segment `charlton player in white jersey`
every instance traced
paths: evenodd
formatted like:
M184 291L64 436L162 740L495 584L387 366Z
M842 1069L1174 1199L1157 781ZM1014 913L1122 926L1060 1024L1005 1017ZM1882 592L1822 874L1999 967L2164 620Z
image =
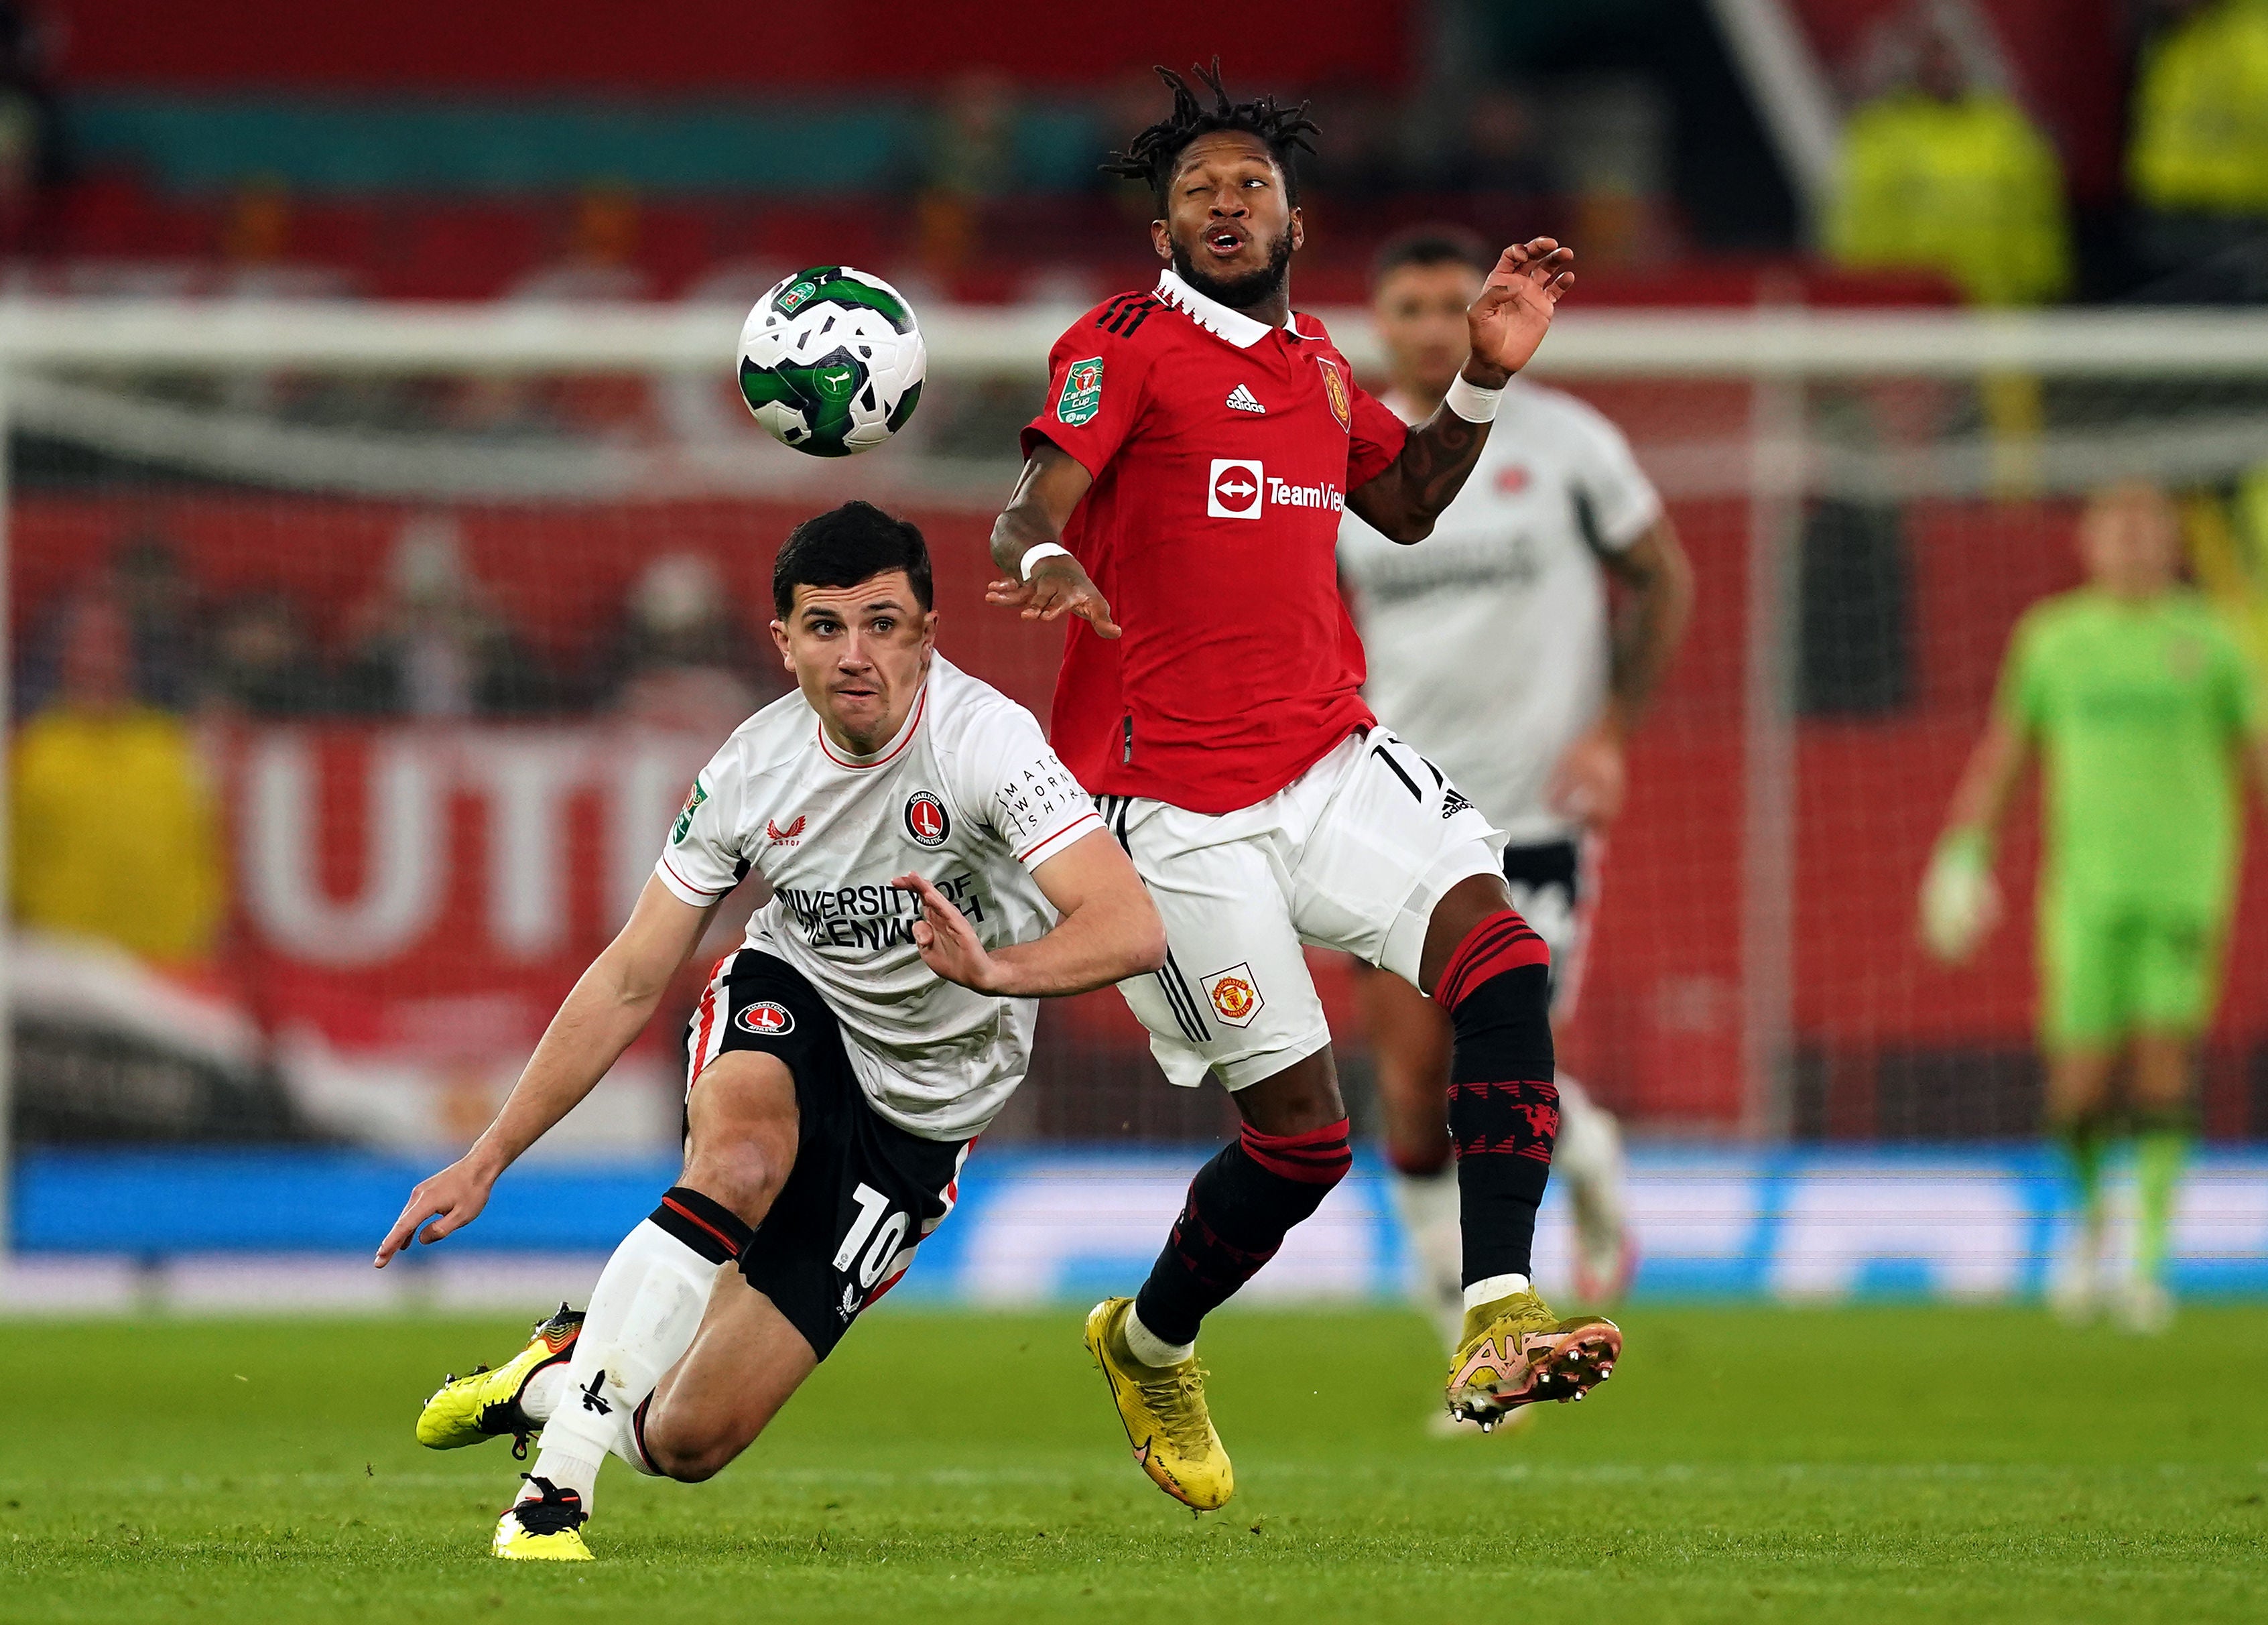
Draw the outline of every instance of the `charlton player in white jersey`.
M1423 548L1403 548L1351 513L1342 521L1338 558L1371 660L1365 695L1383 723L1435 761L1509 839L1502 860L1515 906L1551 949L1554 1020L1571 1017L1580 987L1603 839L1624 799L1624 744L1675 655L1690 610L1691 571L1658 495L1612 423L1576 397L1515 379L1473 474ZM1424 1298L1453 1338L1461 1327L1458 1208L1444 1109L1450 1033L1438 1010L1403 981L1372 971L1360 976L1398 1202L1425 1275ZM1393 379L1384 402L1404 420L1418 422L1436 409L1468 357L1466 310L1478 296L1492 259L1479 239L1457 228L1419 228L1386 244L1374 265L1373 313ZM1626 1283L1632 1257L1622 1224L1620 1136L1614 1119L1563 1071L1557 1077L1561 1121L1553 1171L1568 1187L1577 1223L1576 1284L1587 1299L1616 1296ZM1610 585L1623 600L1611 616Z
M646 1473L691 1482L711 1477L748 1445L860 1313L903 1275L919 1242L950 1212L968 1144L1007 1099L1027 1069L1038 998L1091 990L1159 967L1164 929L1132 866L1027 711L935 654L930 557L917 529L857 501L798 526L775 563L773 637L799 687L739 728L696 779L630 922L571 991L496 1120L463 1158L418 1186L377 1254L381 1267L416 1235L433 1242L475 1220L499 1173L578 1103L637 1036L726 894L751 878L769 890L740 949L719 961L688 1029L687 1143L682 1176L611 1257L583 1314L563 1305L519 1355L497 1369L445 1382L418 1420L419 1441L437 1449L541 1431L541 1451L491 1544L501 1558L580 1559L596 1474L609 1452Z
M1363 653L1338 593L1334 555L1342 511L1351 510L1400 542L1421 541L1476 462L1506 382L1542 342L1572 256L1547 239L1506 250L1467 315L1471 354L1440 410L1413 429L1361 390L1321 324L1289 307L1287 267L1304 234L1290 159L1314 127L1301 110L1228 99L1215 69L1208 107L1172 73L1173 110L1107 166L1152 188L1152 244L1167 266L1152 291L1122 294L1080 320L1055 345L1048 404L1022 437L1027 465L994 533L995 600L1042 621L1072 615L1052 714L1051 739L1132 856L1167 927L1166 967L1123 988L1171 1082L1219 1079L1244 1119L1241 1137L1204 1166L1139 1297L1098 1305L1086 1327L1139 1463L1166 1491L1200 1509L1228 1498L1233 1469L1212 1427L1193 1349L1201 1319L1258 1270L1348 1169L1347 1121L1303 944L1346 950L1405 979L1448 1011L1455 1033L1449 1116L1460 1164L1466 1322L1445 1391L1448 1410L1486 1424L1536 1399L1578 1398L1610 1370L1622 1340L1608 1320L1557 1319L1531 1290L1528 1255L1557 1124L1544 945L1512 908L1497 855L1504 838L1423 754L1381 727L1362 699Z

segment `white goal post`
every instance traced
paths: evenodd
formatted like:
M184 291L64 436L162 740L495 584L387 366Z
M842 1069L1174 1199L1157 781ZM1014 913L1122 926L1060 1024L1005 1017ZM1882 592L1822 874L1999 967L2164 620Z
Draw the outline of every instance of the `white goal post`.
M305 368L387 373L423 370L679 373L729 365L738 319L724 306L18 300L0 303L0 365L40 368ZM1584 312L1577 305L1560 317L1532 370L1538 377L1967 377L1994 370L2076 379L2163 376L2257 377L2268 372L2268 312L1848 312L1812 310ZM933 376L1037 370L1075 307L932 308L921 319ZM1358 369L1378 362L1364 311L1343 307L1317 312Z
M1537 379L1575 385L1716 382L1746 389L1746 422L1696 422L1640 455L1672 496L1726 496L1747 504L1744 820L1739 843L1752 884L1742 902L1742 1026L1750 1133L1770 1138L1787 1131L1794 941L1795 726L1790 657L1796 540L1804 501L1822 493L1975 495L2004 476L1999 427L1964 425L1921 443L1845 444L1816 431L1806 395L1810 387L1912 379L1954 386L2014 379L2118 392L2163 384L2195 386L2199 408L2161 428L2143 408L2124 419L2043 425L2024 467L2034 489L2071 496L2123 471L2203 480L2230 478L2268 459L2268 313L2213 312L1856 312L1802 309L1585 311L1579 292L1531 369ZM458 443L440 455L441 435L285 421L225 390L186 401L136 386L156 375L613 375L683 381L728 396L740 312L719 305L592 305L14 300L0 302L0 427L213 477L344 492L526 497L896 488L975 512L1005 498L1013 438L976 457L901 448L846 466L796 458L747 433L695 447ZM922 314L932 380L1024 380L1036 403L1049 346L1079 313L1071 307L936 308ZM1373 373L1380 359L1364 311L1319 312L1358 370ZM5 1032L0 1032L0 1182L9 1169Z

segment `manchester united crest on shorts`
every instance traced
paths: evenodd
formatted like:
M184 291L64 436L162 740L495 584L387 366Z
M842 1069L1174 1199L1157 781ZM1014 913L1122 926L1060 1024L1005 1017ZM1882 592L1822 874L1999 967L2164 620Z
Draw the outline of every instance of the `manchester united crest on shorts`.
M795 1026L794 1016L783 1004L768 1000L752 1003L740 1010L735 1017L735 1024L745 1031L761 1037L778 1037L792 1033Z
M923 790L915 792L908 800L904 812L904 826L909 835L918 846L932 849L943 844L949 834L949 819L941 800L932 793Z
M1334 362L1326 357L1317 357L1316 361L1322 374L1327 401L1334 417L1343 430L1351 430L1351 404L1345 379Z
M1255 982L1248 963L1241 963L1202 978L1200 982L1218 1018L1226 1025L1240 1028L1248 1026L1263 1007L1263 1000Z

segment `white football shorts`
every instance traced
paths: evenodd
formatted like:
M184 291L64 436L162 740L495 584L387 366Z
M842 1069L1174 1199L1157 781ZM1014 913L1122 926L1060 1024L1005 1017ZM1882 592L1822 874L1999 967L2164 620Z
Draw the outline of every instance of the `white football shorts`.
M1118 984L1129 1004L1151 1033L1152 1052L1171 1083L1193 1088L1211 1071L1232 1092L1274 1074L1329 1044L1324 1012L1306 964L1303 945L1347 952L1415 983L1432 909L1451 888L1471 875L1499 876L1504 836L1420 754L1381 727L1350 738L1273 797L1231 813L1209 816L1145 798L1101 797L1101 811L1146 884L1167 930L1168 961L1159 972Z

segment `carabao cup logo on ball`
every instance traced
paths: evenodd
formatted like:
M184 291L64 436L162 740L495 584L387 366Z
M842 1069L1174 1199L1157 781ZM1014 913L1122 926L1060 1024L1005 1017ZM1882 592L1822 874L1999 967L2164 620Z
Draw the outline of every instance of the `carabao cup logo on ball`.
M776 438L794 449L819 456L843 456L882 445L911 418L925 372L925 349L911 307L883 280L844 266L803 269L772 287L751 311L740 335L739 377L742 394L758 422Z

